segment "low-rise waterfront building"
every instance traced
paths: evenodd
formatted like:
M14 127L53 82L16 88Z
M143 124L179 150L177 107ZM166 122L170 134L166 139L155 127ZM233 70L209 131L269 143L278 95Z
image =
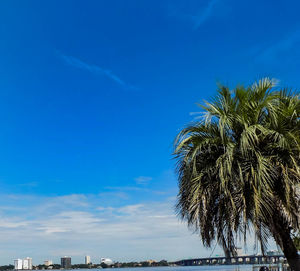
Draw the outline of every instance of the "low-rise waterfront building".
M152 264L156 263L156 261L151 259L146 261L149 265L153 265Z
M45 260L44 263L44 265L48 267L48 266L53 265L53 264L52 260Z
M101 258L100 264L105 263L103 264L109 265L113 265L113 261L111 259L107 258Z

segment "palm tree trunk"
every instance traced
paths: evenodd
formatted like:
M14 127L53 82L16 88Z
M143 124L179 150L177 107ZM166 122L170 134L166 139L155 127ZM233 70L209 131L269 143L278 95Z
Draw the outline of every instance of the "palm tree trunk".
M271 231L274 238L276 242L280 247L284 254L292 271L300 271L300 257L298 253L297 249L291 237L291 234L289 226L284 220L282 216L281 217L279 213L275 214L274 213L272 220L273 224L270 228Z
M288 237L290 238L283 242L283 246L282 249L284 254L287 259L287 260L292 271L300 271L300 258L297 252L297 250L290 236Z

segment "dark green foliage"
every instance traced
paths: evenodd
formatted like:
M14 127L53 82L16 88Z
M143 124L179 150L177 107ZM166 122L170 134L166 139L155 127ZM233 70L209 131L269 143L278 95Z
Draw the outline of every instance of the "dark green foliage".
M145 261L144 261L140 263L142 267L149 267L150 266L149 262Z
M91 264L74 264L73 263L72 268L77 269L79 268L80 270L80 268L85 269L87 269L91 267Z
M100 265L102 268L108 268L110 266L102 262Z
M168 262L166 260L162 260L157 264L160 266L168 266Z
M14 269L14 265L3 265L5 266L0 266L0 270L10 270Z

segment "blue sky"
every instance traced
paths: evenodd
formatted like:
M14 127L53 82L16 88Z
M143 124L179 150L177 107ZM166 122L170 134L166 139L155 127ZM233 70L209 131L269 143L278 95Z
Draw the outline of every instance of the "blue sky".
M11 263L14 258L32 256L37 264L50 257L57 262L60 256L71 255L76 263L83 262L84 254L90 254L95 263L102 257L110 257L116 260L173 259L208 256L212 251L203 248L198 238L186 229L185 225L178 222L173 210L177 188L172 151L173 139L181 128L194 118L193 113L199 111L195 104L215 94L216 81L233 86L240 83L247 84L261 77L268 76L278 79L280 85L299 89L300 35L299 4L295 1L245 1L222 0L175 1L1 1L0 6L0 119L1 123L0 142L0 217L0 264ZM251 239L247 248L252 251ZM222 253L218 247L214 253Z

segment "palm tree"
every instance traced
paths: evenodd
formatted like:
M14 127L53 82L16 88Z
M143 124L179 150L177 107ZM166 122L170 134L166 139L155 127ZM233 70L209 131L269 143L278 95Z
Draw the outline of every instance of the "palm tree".
M300 259L292 237L292 231L299 231L300 215L300 199L298 186L300 182L300 107L299 96L284 90L274 90L274 81L267 78L247 87L238 86L231 92L228 87L219 86L218 95L211 101L199 106L203 109L202 117L181 131L176 139L174 155L177 161L179 188L176 209L181 218L187 222L189 226L199 233L204 245L210 247L215 240L222 246L227 257L236 255L236 240L241 233L245 241L250 232L254 233L264 255L269 237L273 237L284 253L292 270L300 271Z

